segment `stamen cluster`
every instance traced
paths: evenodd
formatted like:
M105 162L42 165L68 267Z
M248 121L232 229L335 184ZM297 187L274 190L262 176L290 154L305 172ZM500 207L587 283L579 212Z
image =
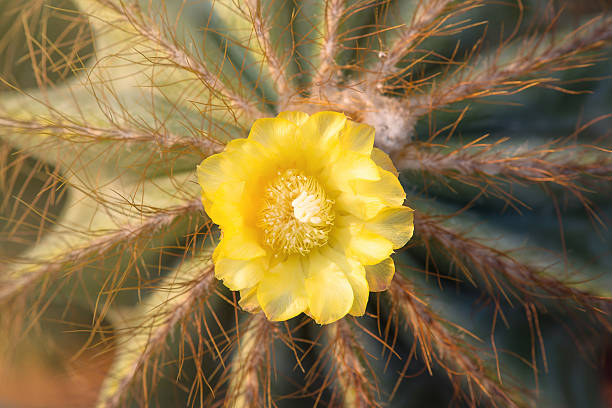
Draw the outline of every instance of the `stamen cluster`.
M333 201L327 198L324 190L314 177L308 176L296 169L289 169L284 171L278 171L277 175L266 188L264 198L264 204L261 210L258 225L263 229L265 242L270 248L277 251L276 255L287 255L299 253L304 256L314 248L326 245L334 220Z

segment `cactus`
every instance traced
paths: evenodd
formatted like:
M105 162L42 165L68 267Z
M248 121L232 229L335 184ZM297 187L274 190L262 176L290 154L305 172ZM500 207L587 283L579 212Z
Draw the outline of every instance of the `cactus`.
M604 1L591 3L514 0L503 4L486 0L219 0L215 1L111 0L0 0L0 295L0 374L19 369L25 357L57 362L55 371L67 370L84 356L108 360L90 403L97 407L146 406L258 407L263 406L420 406L570 407L603 406L602 356L611 330L609 230L611 187L609 46L612 39L612 17ZM375 144L391 156L414 212L414 239L393 255L396 271L388 291L371 294L366 314L319 327L305 314L285 322L271 322L261 313L247 313L238 305L239 296L217 283L211 258L220 234L203 209L195 169L204 158L222 151L229 140L246 137L254 120L293 110L306 112L335 111L376 128Z

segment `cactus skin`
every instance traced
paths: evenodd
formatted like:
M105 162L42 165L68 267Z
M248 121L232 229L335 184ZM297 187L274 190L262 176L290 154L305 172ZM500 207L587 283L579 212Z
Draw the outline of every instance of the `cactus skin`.
M263 406L389 406L604 407L601 356L611 333L609 221L612 216L611 91L609 76L612 12L604 0L583 7L573 2L458 0L403 1L313 0L124 1L114 0L0 0L0 108L0 331L0 377L23 366L19 356L60 362L58 370L70 370L72 357L100 355L109 362L88 403L97 407L146 406L258 407ZM370 295L367 315L320 327L304 316L279 324L239 310L237 295L217 284L210 258L219 234L202 210L194 167L233 138L246 137L253 120L288 110L336 110L376 128L376 145L391 155L415 213L415 240L395 254L396 275L388 292Z

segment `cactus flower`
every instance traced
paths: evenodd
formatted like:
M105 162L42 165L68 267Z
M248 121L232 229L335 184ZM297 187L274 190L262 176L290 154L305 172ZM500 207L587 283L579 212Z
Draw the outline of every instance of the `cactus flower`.
M413 232L413 210L403 205L405 194L389 157L382 151L373 147L374 131L373 127L348 120L344 114L333 112L320 112L310 116L301 112L283 112L275 118L260 119L254 122L248 138L230 141L224 152L206 158L198 168L198 177L202 190L202 199L207 214L221 228L222 238L213 255L216 276L231 290L240 290L240 307L251 312L263 310L268 319L278 321L287 320L303 312L309 315L319 324L329 324L348 314L359 316L364 314L370 291L385 291L394 273L394 265L390 255L410 239Z

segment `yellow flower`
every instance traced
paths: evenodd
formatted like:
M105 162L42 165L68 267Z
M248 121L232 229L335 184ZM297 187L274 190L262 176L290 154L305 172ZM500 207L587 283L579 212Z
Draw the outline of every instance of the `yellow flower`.
M387 288L394 274L394 265L390 255L410 239L413 232L413 209L402 206L406 196L389 157L374 146L374 128L348 120L342 113L320 112L310 116L301 112L283 112L276 118L260 119L254 122L248 138L230 141L224 152L206 158L198 168L198 178L203 191L202 198L208 216L222 229L222 238L213 255L216 276L231 290L240 290L240 307L251 312L263 310L268 319L278 321L286 320L304 312L320 324L329 324L348 314L360 316L364 314L370 291L381 291Z

